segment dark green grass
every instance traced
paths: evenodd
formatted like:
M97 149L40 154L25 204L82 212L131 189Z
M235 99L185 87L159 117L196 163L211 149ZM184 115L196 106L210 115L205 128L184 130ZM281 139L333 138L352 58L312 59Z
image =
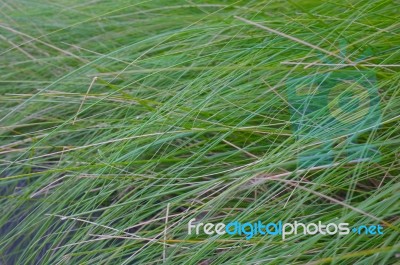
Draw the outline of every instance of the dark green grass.
M27 1L5 0L0 3L0 177L0 264L225 264L395 264L399 262L400 164L400 103L399 99L400 25L400 3L396 1L242 1ZM287 89L288 80L317 74L326 76L342 68L338 66L306 64L349 64L349 60L359 65L344 67L353 71L371 70L376 74L381 116L379 129L363 131L358 141L372 145L381 154L378 161L349 161L343 158L347 135L337 136L334 165L306 170L298 167L298 153L320 143L321 136L308 131L309 139L300 142L293 128ZM385 233L380 236L358 235L336 236L296 234L283 241L278 237L256 237L248 241L242 236L188 236L187 223L192 217L206 222L255 221L349 222L353 225L383 225ZM264 29L262 25L320 48L316 49L297 41ZM324 119L320 111L315 120L324 124ZM348 121L355 117L344 116L343 120ZM360 60L367 51L371 56Z

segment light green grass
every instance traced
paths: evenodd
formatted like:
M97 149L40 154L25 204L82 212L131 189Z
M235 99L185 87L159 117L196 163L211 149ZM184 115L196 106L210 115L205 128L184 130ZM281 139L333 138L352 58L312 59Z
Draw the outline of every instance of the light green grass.
M400 252L399 216L400 212L400 93L400 3L396 1L261 1L139 1L3 0L0 4L0 204L0 264L191 264L394 264L400 261L395 255ZM360 140L374 146L381 154L380 161L349 163L339 157L342 146L333 166L303 170L297 168L297 154L319 141L297 141L292 128L286 85L290 78L334 72L339 67L293 65L286 62L347 64L358 59L367 49L374 55L351 70L371 69L376 73L382 118L379 130L363 133ZM205 222L275 220L313 222L347 222L355 225L380 223L385 226L384 235L313 236L297 235L283 241L278 237L256 237L248 241L239 236L187 236L187 222L195 217ZM313 45L317 49L262 28L262 25ZM168 221L165 225L168 204Z

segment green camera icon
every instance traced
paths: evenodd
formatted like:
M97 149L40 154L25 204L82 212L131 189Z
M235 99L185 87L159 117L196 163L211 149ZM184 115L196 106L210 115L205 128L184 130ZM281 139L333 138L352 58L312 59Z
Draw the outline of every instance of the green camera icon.
M305 168L329 164L338 159L355 160L377 160L380 154L370 145L366 143L360 143L360 135L376 130L381 122L381 115L379 105L380 100L375 73L371 70L362 70L347 67L324 73L318 73L311 75L287 80L287 96L290 107L292 128L297 140L301 142L303 147L298 151L298 167Z

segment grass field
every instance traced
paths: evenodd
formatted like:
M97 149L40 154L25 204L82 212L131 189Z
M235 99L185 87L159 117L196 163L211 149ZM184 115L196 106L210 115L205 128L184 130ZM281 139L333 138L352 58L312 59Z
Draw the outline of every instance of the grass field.
M54 0L1 0L0 8L0 264L195 264L199 265L220 264L400 264L400 2L396 0L301 1L252 1ZM282 240L280 236L257 235L248 240L244 235L188 235L188 223L192 218L205 223L299 221L306 223L349 223L350 227L382 225L384 234L313 235L293 234Z

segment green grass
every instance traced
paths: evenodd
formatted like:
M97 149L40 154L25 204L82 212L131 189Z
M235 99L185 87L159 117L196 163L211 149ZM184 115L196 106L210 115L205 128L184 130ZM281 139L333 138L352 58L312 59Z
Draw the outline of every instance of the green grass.
M0 7L0 264L348 264L397 264L400 250L400 88L400 2L396 1L156 1L110 0L88 1L64 0L50 1L2 0ZM352 128L337 124L330 127L347 132L335 137L334 163L329 166L303 168L298 163L298 154L326 140L318 131L306 130L301 141L293 128L290 99L290 80L306 76L321 75L325 77L344 69L357 72L372 71L376 76L381 116L378 128L362 131L358 141L373 146L380 154L380 159L363 161L344 158ZM353 225L384 225L384 235L293 235L283 242L280 237L258 236L248 241L242 236L188 236L187 223L193 217L204 222L257 221L347 222ZM324 104L313 118L315 123L329 125ZM344 115L341 121L351 122L354 116Z

